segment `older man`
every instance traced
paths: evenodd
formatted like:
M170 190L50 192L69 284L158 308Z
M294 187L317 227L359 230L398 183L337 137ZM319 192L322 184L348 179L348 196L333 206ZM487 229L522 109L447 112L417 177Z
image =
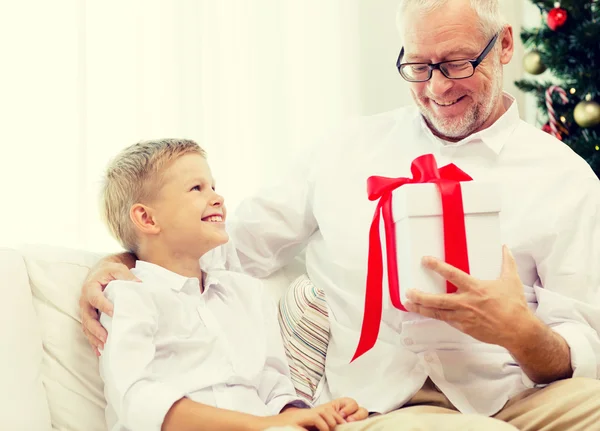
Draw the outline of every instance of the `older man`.
M449 429L592 430L600 424L600 206L600 184L586 163L561 142L521 121L513 98L502 91L503 67L513 56L513 30L499 16L497 0L402 0L398 14L403 42L397 65L401 76L408 81L417 109L406 108L349 122L340 132L326 139L301 171L240 205L232 234L243 268L260 277L279 269L306 247L307 272L313 283L325 291L330 311L331 337L326 359L325 381L319 400L349 395L373 412L386 414L341 429ZM375 206L365 195L366 178L375 174L391 177L410 176L410 161L427 152L433 154L441 166L452 162L475 179L495 181L502 187L501 230L505 249L502 273L497 280L478 280L442 262L427 259L423 264L457 285L458 293L448 295L409 294L408 314L384 307L380 335L373 349L350 364L362 323L368 248L367 234ZM103 334L94 320L93 304L104 308L99 286L120 271L107 263L97 269L84 287L82 304L86 331L96 347Z

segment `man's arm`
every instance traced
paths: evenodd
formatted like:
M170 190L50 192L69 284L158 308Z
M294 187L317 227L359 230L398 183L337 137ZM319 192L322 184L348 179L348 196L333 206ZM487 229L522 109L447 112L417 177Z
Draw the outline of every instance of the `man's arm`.
M505 247L502 276L497 280L478 280L447 264L435 259L424 259L424 265L456 285L460 291L451 295L434 295L413 291L406 293L410 303L405 304L410 311L441 320L481 341L505 347L520 365L529 384L550 382L569 377L584 377L596 379L600 376L600 255L600 184L597 179L579 183L577 192L569 195L570 200L561 202L562 211L555 223L555 228L548 236L551 241L544 247L538 247L534 256L540 281L534 287L538 304L535 313L528 308L516 265L509 251Z
M82 291L79 302L80 308L81 320L83 331L86 336L96 355L100 356L99 349L102 349L107 338L107 332L98 321L99 317L98 311L107 315L112 316L113 312L113 304L104 296L103 292L108 283L114 280L139 281L129 270L135 266L136 256L130 253L121 253L104 257L91 269L82 286Z
M119 263L124 265L130 269L134 267L137 259L135 254L128 252L121 253L108 256L101 260L99 264L103 262L108 262Z
M315 159L313 151L308 151L301 157L293 158L288 169L284 170L285 176L258 191L255 195L242 201L238 206L228 226L229 231L243 271L253 276L261 278L268 276L293 260L306 246L311 235L319 228L313 212L313 198L315 174L320 160Z
M501 346L507 349L531 381L535 383L549 383L556 380L571 377L572 373L569 347L565 340L537 317L528 307L515 261L507 247L503 247L503 260L501 277L496 280L479 280L438 259L428 258L424 259L424 265L457 286L458 292L454 294L430 294L412 290L406 293L409 300L405 305L408 310L432 318L445 321L450 325L480 341Z
M538 253L534 254L539 280L534 286L538 305L535 313L537 318L546 325L545 330L555 334L555 343L550 335L545 336L533 327L531 332L526 331L522 336L533 344L536 336L541 337L536 346L540 351L540 362L544 361L543 355L548 362L543 368L540 364L539 370L554 368L557 372L565 367L560 365L561 357L565 356L565 350L569 351L570 370L569 377L584 377L596 379L600 377L600 183L595 177L577 183L577 190L561 201L561 209L552 236L553 242L547 247L537 249ZM520 355L525 358L530 357L529 346L514 347L514 355ZM559 349L555 353L550 348L554 346ZM560 348L561 341L567 345ZM543 345L544 339L549 345Z
M546 384L558 380L572 377L573 373L569 346L563 337L555 332L532 314L530 322L524 324L519 337L515 337L516 343L505 346L520 366L523 371L535 384Z

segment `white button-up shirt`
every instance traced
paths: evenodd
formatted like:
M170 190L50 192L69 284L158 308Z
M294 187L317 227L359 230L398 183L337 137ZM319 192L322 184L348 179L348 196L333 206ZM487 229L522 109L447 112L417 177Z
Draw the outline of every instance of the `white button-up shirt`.
M290 171L288 177L240 205L230 231L244 269L257 276L265 276L288 262L305 247L307 272L314 284L325 291L330 311L331 336L327 354L324 386L319 401L339 396L351 396L371 411L387 412L400 407L418 391L429 376L457 408L464 413L494 414L514 395L533 385L504 347L479 342L443 322L396 310L389 302L388 287L384 284L384 308L379 338L374 348L350 364L358 342L364 310L369 228L377 204L367 199L366 184L368 176L410 177L411 162L418 156L429 153L435 156L439 166L454 163L474 179L500 183L502 197L501 230L503 243L507 244L515 257L527 301L538 317L566 340L570 348L574 375L595 378L600 376L600 183L587 164L563 143L521 120L513 98L506 94L503 99L507 112L492 126L457 143L444 142L433 135L416 109L412 107L350 121L342 131L331 136L319 145L308 162Z
M107 422L111 430L145 431L160 430L166 414L172 405L183 397L211 406L262 416L278 414L286 404L306 406L297 396L290 380L288 366L280 336L274 304L263 290L261 282L243 274L226 271L216 271L205 278L205 291L201 292L198 278L187 278L150 263L138 261L132 272L143 282L114 281L108 284L104 294L115 304L113 318L103 314L101 320L109 335L100 359L100 371L105 384Z

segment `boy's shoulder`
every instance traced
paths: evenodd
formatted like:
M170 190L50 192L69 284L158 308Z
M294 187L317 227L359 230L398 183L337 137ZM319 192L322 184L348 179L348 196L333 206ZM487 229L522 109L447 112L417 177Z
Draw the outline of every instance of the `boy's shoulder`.
M104 291L105 296L112 302L119 300L124 300L125 298L138 299L152 299L157 288L155 287L153 283L147 281L111 280L106 287Z

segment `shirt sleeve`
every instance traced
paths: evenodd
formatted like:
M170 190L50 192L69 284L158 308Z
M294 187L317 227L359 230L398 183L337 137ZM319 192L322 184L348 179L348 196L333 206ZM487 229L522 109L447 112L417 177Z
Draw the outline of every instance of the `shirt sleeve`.
M176 389L156 380L151 372L155 354L154 338L157 328L158 312L151 294L138 283L132 286L131 282L113 281L106 287L105 294L114 304L113 318L103 313L100 320L109 334L100 359L100 372L105 384L105 394L107 401L114 409L119 421L124 428L133 431L141 431L160 430L165 417L172 405L185 395Z
M283 408L289 405L300 408L308 408L313 407L297 396L297 395L290 376L289 365L286 358L277 319L277 313L276 306L272 300L262 288L261 293L263 322L266 339L266 359L260 382L258 389L259 396L267 406L272 415L279 414Z
M563 337L570 348L573 377L584 377L596 379L600 378L600 183L596 178L578 185L579 190L555 205L569 210L556 211L563 214L557 220L556 227L544 247L539 247L539 253L535 257L538 271L539 283L534 287L538 303L537 316L557 333Z
M291 261L304 249L310 237L317 229L317 223L312 210L313 196L314 159L312 151L308 151L300 157L294 158L292 166L286 170L286 176L270 186L262 189L255 195L242 201L227 225L243 271L257 277L266 277Z

